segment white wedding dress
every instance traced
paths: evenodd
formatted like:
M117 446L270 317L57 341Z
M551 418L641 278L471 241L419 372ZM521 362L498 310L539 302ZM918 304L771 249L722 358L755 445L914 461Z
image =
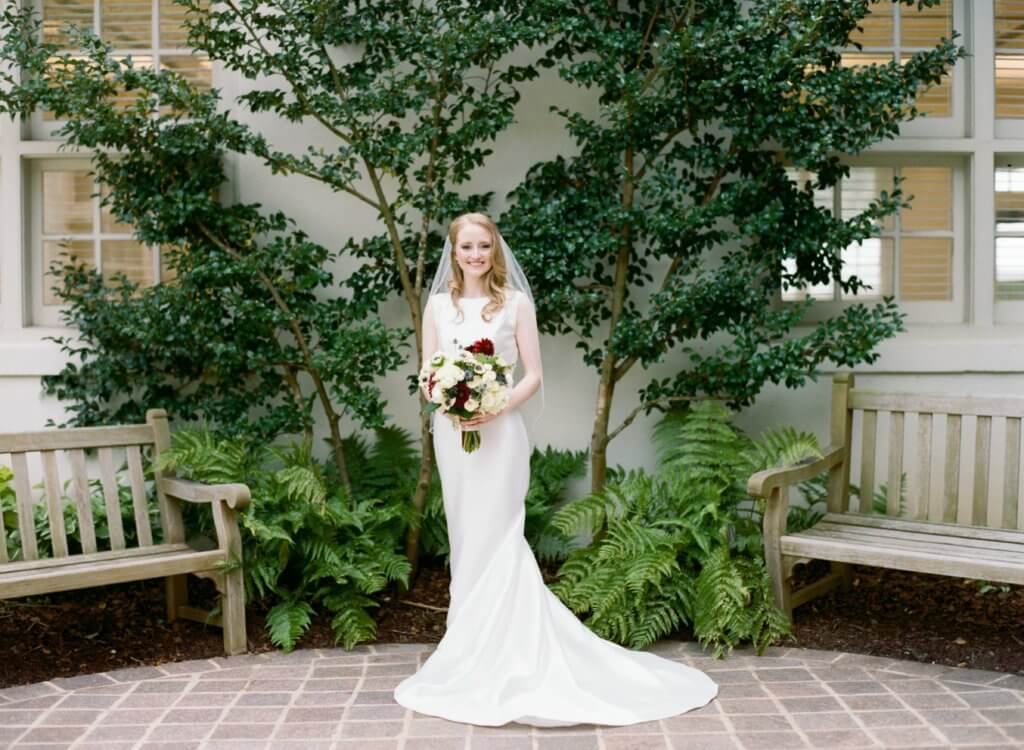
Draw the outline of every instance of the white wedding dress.
M584 723L624 725L672 716L705 705L717 695L718 685L701 671L651 653L629 649L597 636L547 588L523 530L531 448L522 414L515 408L480 426L481 447L469 454L462 450L459 430L449 419L435 414L433 440L442 486L450 545L452 574L446 633L419 670L396 686L393 697L400 704L421 713L469 724L495 726L511 721L543 727ZM450 354L482 337L489 337L505 360L514 364L519 356L514 334L516 306L521 292L516 291L489 323L480 314L487 298L461 298L464 320L454 320L456 311L447 292L431 297L439 348Z

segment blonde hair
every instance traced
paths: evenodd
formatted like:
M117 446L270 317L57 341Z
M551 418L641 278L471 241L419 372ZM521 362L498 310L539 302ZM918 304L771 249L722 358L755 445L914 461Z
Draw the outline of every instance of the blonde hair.
M468 212L460 215L451 221L448 230L448 237L451 243L451 274L448 283L452 302L461 316L462 310L459 301L464 289L465 278L461 267L456 261L457 237L462 229L471 224L483 227L491 236L491 266L483 280L485 293L490 298L481 311L482 318L489 322L494 313L505 304L507 290L507 266L500 240L500 234L496 225L487 215L479 212Z

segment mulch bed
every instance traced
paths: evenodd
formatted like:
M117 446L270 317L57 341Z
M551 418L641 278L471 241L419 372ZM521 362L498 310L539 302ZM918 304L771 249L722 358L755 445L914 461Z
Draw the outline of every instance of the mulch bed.
M851 652L1024 674L1024 586L980 593L978 584L960 579L855 566L855 586L848 592L835 591L797 609L793 636L781 645ZM189 621L165 622L163 581L152 580L0 602L0 688L120 668L221 656L221 629ZM444 633L449 580L446 570L424 567L413 589L403 596L394 591L379 598L377 642L437 642ZM251 652L274 651L265 630L265 612L252 605L247 614ZM328 616L318 614L299 648L334 647ZM211 606L215 592L210 581L190 578L190 599L196 606ZM820 575L823 567L817 562L796 569L797 584ZM677 640L694 640L686 628L670 637ZM554 581L555 568L544 569L545 580Z

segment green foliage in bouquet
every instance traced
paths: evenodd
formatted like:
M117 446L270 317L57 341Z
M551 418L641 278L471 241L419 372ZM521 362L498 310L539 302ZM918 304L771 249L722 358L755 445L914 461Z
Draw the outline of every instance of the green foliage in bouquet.
M268 605L267 628L273 644L290 651L309 626L317 607L331 613L335 640L348 649L375 636L376 624L368 610L379 605L371 597L394 581L408 582L411 565L398 550L402 533L412 520L409 503L395 501L396 483L379 492L392 475L388 463L408 463L408 438L384 430L371 450L355 439L349 445L357 457L351 478L358 494L353 498L312 456L308 442L295 442L284 448L257 444L245 439L217 439L209 429L181 429L172 434L172 448L160 454L157 467L173 469L179 477L208 482L244 482L252 490L252 502L239 516L243 539L243 557L247 598Z
M599 635L639 649L685 625L691 625L701 644L713 646L715 656L722 656L743 640L751 640L759 653L789 630L788 622L775 605L760 545L753 542L759 538L759 514L744 489L750 473L821 454L812 435L791 430L773 431L755 443L731 423L728 409L710 401L668 413L654 430L659 462L654 475L638 470L614 470L606 487L566 506L557 513L553 524L567 534L585 531L595 535L594 543L572 552L560 570L560 580L551 588L577 613L588 613L587 624Z

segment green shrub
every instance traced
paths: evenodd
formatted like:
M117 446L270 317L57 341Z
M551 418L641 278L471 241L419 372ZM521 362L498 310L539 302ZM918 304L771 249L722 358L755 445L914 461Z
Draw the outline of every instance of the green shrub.
M217 439L206 428L178 430L172 434L172 448L159 455L158 467L174 469L179 477L208 482L243 482L251 488L252 502L239 516L242 531L244 572L247 598L268 604L267 627L273 644L290 651L306 630L317 607L331 613L335 640L348 650L359 642L374 638L376 625L368 610L379 605L371 597L394 581L408 582L411 567L406 557L398 552L403 531L411 521L412 505L388 497L386 493L350 496L312 456L308 442L295 442L284 448L254 444L246 440ZM387 473L388 452L404 452L404 442L392 440L395 434L384 432L371 452L363 454L359 476L363 486L372 486Z
M576 613L588 613L587 624L599 635L639 649L689 623L702 644L713 646L715 656L722 656L743 640L751 640L759 653L789 630L789 624L775 605L760 543L760 511L746 494L746 480L755 471L820 455L814 436L792 430L771 431L755 444L730 422L730 412L715 402L704 401L687 410L669 412L654 430L659 459L656 473L613 470L606 488L569 504L557 513L554 524L567 534L585 531L594 535L593 543L570 554L553 589Z

